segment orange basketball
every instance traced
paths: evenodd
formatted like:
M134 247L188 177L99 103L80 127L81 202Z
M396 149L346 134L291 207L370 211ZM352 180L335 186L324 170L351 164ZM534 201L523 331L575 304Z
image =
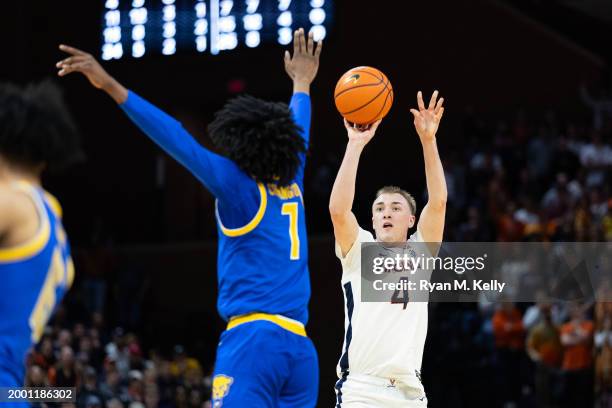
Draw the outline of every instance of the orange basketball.
M385 117L392 105L393 101L393 91L389 80L382 72L374 68L362 66L354 68L348 71L341 77L336 86L334 94L335 104L341 115L349 122L360 125L367 125Z

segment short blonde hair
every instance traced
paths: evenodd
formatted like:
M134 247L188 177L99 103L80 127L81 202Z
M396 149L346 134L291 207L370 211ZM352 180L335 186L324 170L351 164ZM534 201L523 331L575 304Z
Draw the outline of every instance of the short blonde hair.
M390 185L389 186L385 186L379 189L376 193L375 200L379 198L382 194L392 194L397 193L404 197L408 204L412 213L412 215L416 215L416 202L414 198L411 194L404 190L399 187Z

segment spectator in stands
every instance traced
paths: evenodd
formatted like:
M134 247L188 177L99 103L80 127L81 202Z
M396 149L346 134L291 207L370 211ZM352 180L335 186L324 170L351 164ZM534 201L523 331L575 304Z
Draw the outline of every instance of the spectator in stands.
M129 404L133 402L140 402L144 401L144 391L143 376L141 372L137 370L131 370L128 375L127 399L126 404L130 405Z
M612 314L606 316L600 328L595 335L594 340L596 351L596 390L600 395L599 403L601 407L608 407L612 405Z
M106 402L106 408L124 408L124 406L122 402L117 398L112 398Z
M592 125L594 129L598 130L602 129L606 118L605 116L612 117L612 98L602 90L599 90L600 95L597 97L593 97L584 84L580 88L580 94L583 102L593 110L593 118Z
M120 382L120 377L119 373L116 369L112 368L106 370L105 377L104 381L100 385L100 391L102 395L104 400L110 400L114 398L118 398L122 393Z
M564 380L564 406L569 407L588 407L592 406L593 386L593 342L594 326L592 321L585 318L584 305L576 304L571 308L571 320L561 327L561 342L564 348L564 353L562 365Z
M202 370L199 363L196 359L188 357L182 345L176 345L174 348L174 357L172 362L170 366L170 372L175 378L179 378L183 381L185 375L188 371L193 369L198 370L201 374Z
M527 351L529 356L536 366L535 375L535 391L537 408L551 408L555 406L553 399L553 391L554 383L557 377L556 372L560 365L563 350L561 345L559 333L551 318L551 308L549 304L539 302L538 307L540 311L541 318L529 331L527 339Z
M39 366L46 372L55 365L56 361L55 355L53 347L53 338L49 335L45 335L37 347L34 351L31 358L33 363Z
M66 345L61 348L59 360L55 367L55 371L54 386L59 387L76 387L78 382L75 366L75 362L73 350L70 346Z
M536 294L536 303L526 309L523 318L523 326L526 331L530 331L535 326L544 320L544 312L549 313L554 326L560 326L567 318L566 309L560 303L550 303L547 299L546 291L540 290Z
M28 387L49 387L49 382L45 371L39 365L33 365L29 367L26 375L25 386Z
M90 402L95 400L90 397L94 396L96 400L100 401L100 405L103 405L102 401L104 401L103 396L99 390L97 382L97 374L95 369L90 366L84 367L83 376L83 380L77 391L77 406L81 407L82 406L88 405Z
M524 332L521 313L513 303L507 301L498 304L498 308L493 317L492 321L499 366L499 372L501 379L500 389L504 389L502 394L503 402L507 405L518 404L521 390L520 373L521 360L524 354Z
M595 131L591 139L591 143L583 145L580 150L580 162L587 170L587 180L586 178L587 187L595 187L602 186L605 178L606 172L612 165L612 148L608 145L603 143L601 136L598 132Z

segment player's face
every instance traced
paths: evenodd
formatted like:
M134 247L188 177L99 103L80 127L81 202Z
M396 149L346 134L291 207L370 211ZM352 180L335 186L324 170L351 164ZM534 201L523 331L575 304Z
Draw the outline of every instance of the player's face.
M406 200L401 194L395 193L382 193L375 201L372 208L373 214L372 221L377 240L381 242L403 242L407 240L408 230L414 225L415 217L411 212L410 206Z

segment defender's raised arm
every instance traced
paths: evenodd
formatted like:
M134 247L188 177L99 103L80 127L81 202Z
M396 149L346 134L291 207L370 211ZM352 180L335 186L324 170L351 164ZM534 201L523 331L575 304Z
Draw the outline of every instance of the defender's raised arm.
M284 58L285 70L293 82L293 92L298 93L300 92L309 94L310 90L310 86L318 71L320 54L322 49L322 41L318 41L315 49L313 33L309 33L307 41L305 37L304 29L300 28L294 32L293 55L291 56L289 51L285 51Z

